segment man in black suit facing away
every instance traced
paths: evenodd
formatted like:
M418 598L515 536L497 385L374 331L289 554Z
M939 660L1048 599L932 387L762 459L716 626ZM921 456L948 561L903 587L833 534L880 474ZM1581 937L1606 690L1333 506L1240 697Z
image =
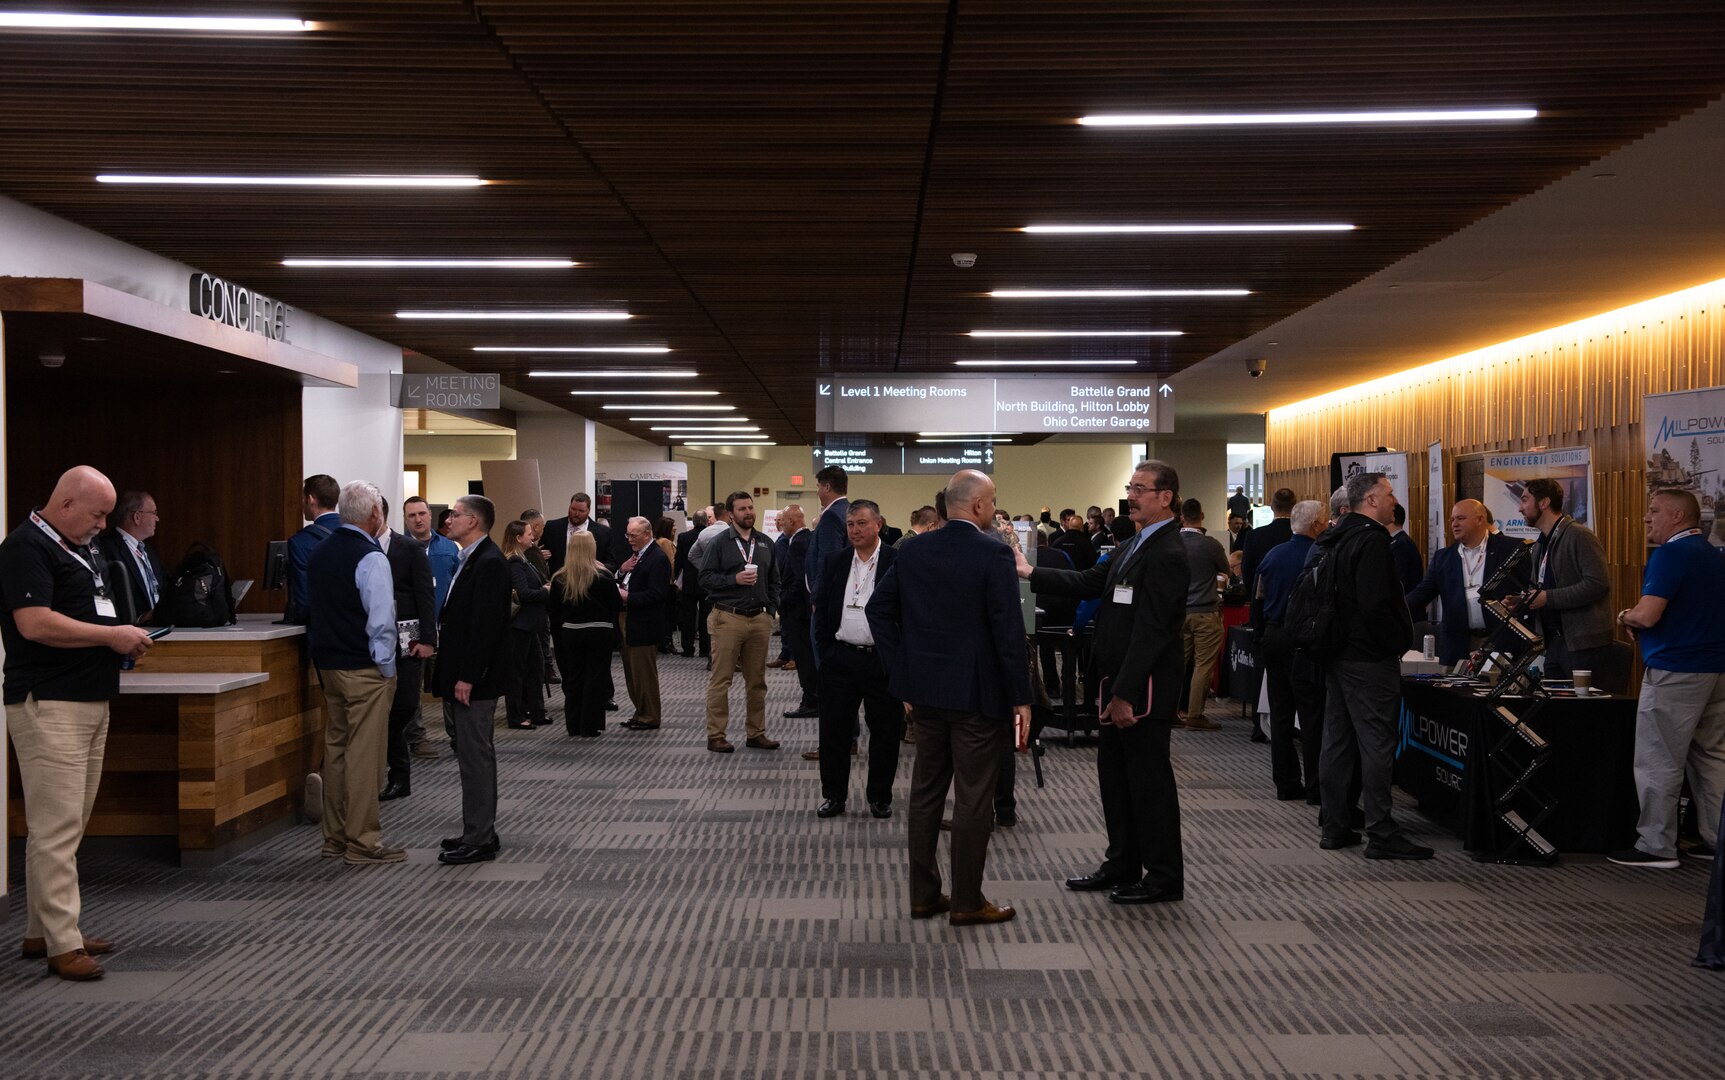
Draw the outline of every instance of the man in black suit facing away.
M1013 574L1011 549L982 530L992 528L996 485L982 472L965 470L955 474L944 491L948 524L900 550L892 568L878 583L864 611L888 676L888 692L911 707L918 738L908 814L912 918L928 918L947 912L952 926L1005 922L1016 916L1013 908L988 902L981 891L989 837L993 827L993 799L1003 751L1014 734L1020 751L1027 745L1031 692L1020 600ZM937 855L941 813L949 786L954 790L951 896L942 894Z
M850 503L846 525L852 553L829 560L820 585L814 638L821 651L820 682L819 759L823 800L816 811L824 819L845 813L851 766L849 749L855 737L859 706L863 711L870 732L868 775L864 793L874 818L890 818L892 793L903 729L903 705L888 692L886 676L865 611L877 585L891 569L897 554L882 538L877 504L867 499Z
M699 586L699 567L691 560L691 551L700 533L709 523L708 513L703 509L695 511L691 519L692 527L679 534L676 541L676 556L673 568L674 578L681 583L677 592L677 619L682 657L696 656L696 645L699 640L701 656L710 653L710 642L705 622L698 617L701 600L704 595Z
M480 496L459 496L448 521L449 537L460 546L457 568L440 617L435 693L443 700L444 722L458 761L462 792L463 835L443 840L439 861L450 865L493 860L501 847L495 829L497 798L494 717L496 704L507 688L511 673L510 597L511 583L506 559L488 535L496 520L492 501Z
M1100 789L1108 835L1107 854L1100 869L1065 882L1072 891L1111 890L1109 900L1123 904L1156 903L1183 899L1183 868L1178 795L1170 758L1170 739L1183 683L1182 629L1185 622L1189 569L1174 510L1180 504L1177 472L1163 461L1141 461L1127 486L1130 519L1140 528L1105 564L1080 572L1032 567L1020 556L1018 570L1036 592L1103 599L1096 618L1092 683L1101 689L1098 764Z
M813 640L810 632L811 596L805 583L805 564L813 533L806 525L805 512L799 504L790 504L780 513L779 524L783 546L782 561L778 564L780 599L781 638L798 678L801 698L797 707L784 713L785 718L794 719L818 717L818 668Z
M418 630L408 653L397 656L397 683L388 719L387 780L378 800L388 801L411 795L411 754L407 730L419 712L424 660L434 654L437 640L437 615L434 577L425 547L411 537L389 529L386 523L376 537L388 560L392 578L397 622L418 621ZM386 519L389 505L384 498L382 505Z
M1489 531L1484 503L1468 498L1453 505L1449 520L1454 543L1439 550L1422 579L1405 596L1407 607L1416 617L1434 598L1442 600L1442 616L1437 637L1439 660L1449 667L1476 649L1483 648L1490 628L1480 602L1525 590L1531 580L1532 560L1527 559L1514 569L1496 595L1481 597L1481 588L1517 551L1526 547L1518 540Z
M120 496L110 517L114 527L98 539L98 547L106 560L123 564L129 589L130 610L120 612L136 623L147 622L160 597L160 591L166 580L166 572L153 547L147 543L154 535L160 520L156 501L147 492L127 491Z
M654 539L651 524L643 517L634 517L627 520L626 535L632 553L619 567L619 594L623 604L623 654L626 685L635 713L623 726L633 731L656 730L663 722L657 661L658 645L669 632L671 565Z
M1292 537L1291 514L1298 499L1294 490L1284 487L1276 490L1271 497L1272 520L1263 526L1251 530L1244 542L1240 575L1247 597L1251 598L1253 626L1263 626L1256 584L1257 569L1266 555L1276 547L1289 541Z

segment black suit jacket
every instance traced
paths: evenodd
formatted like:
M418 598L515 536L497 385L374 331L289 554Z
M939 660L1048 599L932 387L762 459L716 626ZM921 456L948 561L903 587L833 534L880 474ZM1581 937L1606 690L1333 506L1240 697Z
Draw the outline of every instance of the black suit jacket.
M671 579L671 564L654 541L643 550L635 567L629 574L625 585L628 595L623 607L627 614L625 644L633 646L658 645L670 632L673 622L670 611Z
M542 547L551 554L547 560L552 575L562 568L567 556L568 518L547 522L540 542ZM626 550L619 551L613 532L607 525L589 518L588 529L594 537L599 561L614 570L629 555Z
M792 536L786 546L785 557L780 569L780 607L781 615L788 613L794 616L806 616L810 606L810 596L804 579L806 559L813 533L805 527Z
M1442 600L1443 610L1437 638L1439 658L1444 665L1452 665L1468 653L1469 620L1466 608L1465 572L1458 542L1440 549L1423 577L1405 597L1410 612L1418 613L1435 598ZM1488 535L1482 582L1489 580L1518 548L1524 547L1521 541L1500 534ZM1531 577L1531 560L1526 560L1511 572L1509 585L1484 599L1494 599L1526 588Z
M888 689L894 698L917 705L1009 719L1015 705L1028 705L1032 700L1024 629L1014 559L1009 546L960 519L920 535L917 543L898 550L892 568L879 581L865 612L888 677Z
M681 589L690 596L698 597L702 594L699 583L699 567L693 565L690 556L694 544L702 530L698 528L691 528L678 535L676 542L676 557L673 569L673 576L681 578Z
M884 544L890 547L895 546L903 538L904 534L903 530L893 527L883 525L880 534L880 541Z
M840 627L846 600L845 593L853 559L847 555L829 560L816 596L815 643L823 665L837 646L836 635ZM894 565L898 552L881 540L875 574L876 588Z
M393 580L396 617L398 621L419 619L419 643L435 647L438 641L434 578L424 545L410 537L392 530L387 555Z
M1391 539L1391 552L1396 571L1404 592L1411 592L1417 585L1421 579L1425 570L1424 562L1417 545L1408 533L1404 531L1395 534Z
M1260 606L1256 600L1256 578L1257 568L1268 553L1276 547L1289 541L1292 536L1290 518L1276 518L1263 526L1252 530L1246 539L1242 552L1241 579L1248 597L1254 598L1252 602L1253 625L1262 625Z
M1098 553L1096 547L1090 541L1090 537L1081 530L1060 530L1050 540L1048 545L1065 553L1076 569L1087 569L1095 563Z
M458 680L472 685L471 699L494 699L503 696L510 680L511 667L510 602L511 580L507 562L498 546L486 536L478 544L456 575L442 609L439 627L439 645L435 668L435 687L439 697L452 698Z
M117 530L110 530L99 535L97 546L104 559L122 564L126 572L125 580L128 584L132 620L142 622L152 609L144 576L135 561L125 540ZM146 541L142 546L156 577L159 590L167 586L167 576L165 570L153 547Z
M1136 715L1171 721L1177 712L1184 681L1182 638L1190 573L1178 521L1168 521L1121 559L1119 550L1109 562L1078 572L1037 567L1030 579L1033 591L1102 600L1096 616L1092 661L1094 676L1109 680L1108 695L1121 697ZM1115 589L1123 585L1133 590L1130 604L1114 602Z

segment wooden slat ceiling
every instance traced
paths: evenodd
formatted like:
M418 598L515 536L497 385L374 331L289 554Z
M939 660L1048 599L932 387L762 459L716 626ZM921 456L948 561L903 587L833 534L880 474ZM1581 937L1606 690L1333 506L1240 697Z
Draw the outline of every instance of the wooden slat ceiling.
M280 39L0 32L0 191L460 367L503 371L514 386L568 408L567 384L524 377L535 366L685 364L782 442L813 437L812 376L827 370L950 370L955 358L1140 359L1143 371L1174 372L1462 227L1725 92L1725 6L1713 0L1546 4L1213 3L684 0L284 3L271 11L319 21L319 31ZM1515 105L1541 109L1533 123L1389 129L1277 128L1149 133L1078 128L1075 116L1106 111L1270 111ZM96 173L474 173L502 184L441 192L113 187L93 182ZM1269 237L1036 237L1013 231L1029 222L1355 222L1356 233ZM578 270L534 272L285 270L277 261L290 256L572 256ZM398 308L560 308L625 306L638 317L626 323L561 326L398 322ZM1250 298L1143 301L995 301L980 294L993 287L1248 287ZM1183 329L1173 339L1004 342L963 338L970 328ZM474 345L669 344L670 358L475 356ZM181 1L100 6L130 13L224 13ZM979 254L974 270L951 265L957 251Z

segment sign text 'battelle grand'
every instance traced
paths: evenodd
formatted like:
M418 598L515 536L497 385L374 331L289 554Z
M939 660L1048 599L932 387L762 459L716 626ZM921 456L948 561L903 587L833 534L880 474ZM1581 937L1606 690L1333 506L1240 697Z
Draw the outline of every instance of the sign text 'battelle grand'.
M189 278L189 308L192 314L240 329L259 334L271 340L287 342L291 307L251 290L206 273L194 273Z

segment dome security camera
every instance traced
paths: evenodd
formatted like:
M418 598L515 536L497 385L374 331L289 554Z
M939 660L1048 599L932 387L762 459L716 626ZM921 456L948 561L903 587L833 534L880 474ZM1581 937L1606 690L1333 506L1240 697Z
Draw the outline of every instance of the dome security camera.
M50 342L42 345L39 350L38 357L40 364L46 369L57 369L62 367L66 360L66 352L63 345L56 342Z
M955 266L961 268L971 268L977 263L977 253L955 253L951 255L952 262Z
M1265 373L1267 365L1266 359L1262 358L1251 358L1246 360L1246 368L1249 376L1254 379L1262 377Z

